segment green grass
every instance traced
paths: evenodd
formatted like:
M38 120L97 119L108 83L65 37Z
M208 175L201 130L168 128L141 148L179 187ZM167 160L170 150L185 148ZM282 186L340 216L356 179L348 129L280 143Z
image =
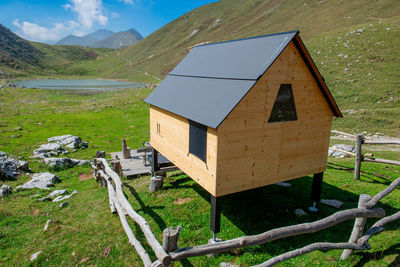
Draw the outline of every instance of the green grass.
M88 265L111 266L140 266L140 259L128 242L118 217L110 213L108 202L107 189L99 187L94 180L78 181L79 174L89 174L92 170L87 166L79 166L55 172L63 181L54 187L58 189L79 190L78 194L69 199L69 205L61 210L55 202L39 202L35 199L44 196L49 192L38 190L16 192L0 201L0 265L30 265L29 258L34 253L42 249L42 254L34 265L48 266L61 265ZM1 88L0 93L0 150L29 161L33 172L50 171L41 161L29 159L32 151L52 136L66 134L78 135L89 142L89 148L69 155L74 158L92 159L97 149L111 152L120 150L122 138L128 139L128 145L133 148L148 140L148 107L142 100L151 90L138 89L98 92ZM179 241L179 247L205 244L211 236L209 228L209 194L185 174L176 173L167 179L162 190L153 194L148 192L148 176L124 181L125 194L134 208L148 221L158 240L162 242L162 230L167 227L181 225L183 229ZM224 239L259 233L278 227L317 220L334 213L336 209L322 206L319 213L297 218L293 211L298 208L306 209L310 204L311 176L293 180L291 188L284 188L273 185L267 187L222 198L222 231L218 236ZM356 207L359 194L366 193L373 195L385 188L392 180L400 176L400 167L363 163L361 181L353 181L353 159L329 159L324 179L322 198L337 199L344 202L344 209ZM234 262L243 266L247 266L263 262L273 256L317 241L344 242L348 240L354 222L350 221L314 234L288 238L260 246L246 248L223 254L216 258L198 257L180 261L176 266L218 266L220 262ZM371 239L372 251L358 252L347 260L339 262L341 251L316 252L287 261L282 266L308 266L312 265L335 266L386 266L399 264L400 222L388 225L387 230ZM389 216L400 209L400 196L397 190L382 200L378 206L384 208ZM365 151L372 151L378 157L398 160L400 151L374 151L375 147L365 145ZM139 228L129 220L135 234L149 252L152 259L156 260ZM1 181L14 187L28 180L28 176L23 176L14 181ZM43 232L44 225L49 218L54 221L47 232ZM112 250L108 257L102 257L109 246ZM368 219L368 226L372 225L375 219ZM40 196L32 198L36 193Z

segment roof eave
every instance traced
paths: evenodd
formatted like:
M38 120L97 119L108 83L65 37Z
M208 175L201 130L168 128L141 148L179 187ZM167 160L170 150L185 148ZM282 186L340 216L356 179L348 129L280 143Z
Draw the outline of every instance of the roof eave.
M301 55L306 63L317 82L321 90L331 109L333 113L336 117L343 117L343 116L338 106L335 101L326 84L324 79L320 73L314 62L298 33L297 33L293 39L296 46L301 54Z

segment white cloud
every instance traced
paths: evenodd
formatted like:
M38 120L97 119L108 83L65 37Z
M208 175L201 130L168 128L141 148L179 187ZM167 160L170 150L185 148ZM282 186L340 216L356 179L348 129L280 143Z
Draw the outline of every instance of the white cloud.
M67 11L69 9L73 11L78 14L78 20L82 26L88 29L92 28L93 24L97 22L98 23L104 26L108 24L108 17L103 14L104 11L101 0L69 0L70 3L65 4L64 7Z
M118 18L121 16L119 14L115 12L111 12L110 16L112 17L110 18Z
M25 21L21 22L17 19L13 20L13 25L20 29L21 33L20 35L25 38L33 41L46 42L52 42L60 40L64 36L66 32L70 31L78 27L80 25L75 21L70 21L66 23L54 23L50 28L43 27L34 23L29 22Z
M102 0L68 0L68 2L63 6L65 10L70 10L77 14L77 19L53 24L52 26L48 27L41 26L37 24L26 21L20 22L17 18L12 23L21 31L17 33L27 39L35 41L46 42L53 42L59 40L68 34L71 33L78 36L86 34L95 24L99 24L105 27L108 23L108 17L104 14L105 12L102 4ZM113 17L120 16L114 12L110 14ZM133 0L123 0L128 2Z
M124 2L126 4L132 4L133 6L134 2L133 0L117 0L120 2Z

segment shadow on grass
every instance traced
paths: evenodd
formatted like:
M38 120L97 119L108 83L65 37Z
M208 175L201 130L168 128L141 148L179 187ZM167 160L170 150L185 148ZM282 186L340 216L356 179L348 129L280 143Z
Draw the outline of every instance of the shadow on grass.
M150 216L157 224L160 228L162 230L166 228L167 228L165 221L154 210L159 209L163 209L166 207L162 206L148 206L142 201L137 192L133 187L126 183L123 183L124 187L128 188L130 192L134 197L139 205L140 205L140 209L136 210L137 212L142 211Z
M400 266L400 244L395 244L387 249L380 251L372 252L374 253L368 252L358 252L354 253L361 256L361 259L353 266L357 267L366 266L364 265L370 262L382 259L387 256L392 255L396 255L396 257L388 266L396 267Z
M310 199L311 193L312 177L308 176L290 181L292 186L288 188L275 185L271 185L221 197L218 199L221 204L221 209L222 215L221 226L222 232L218 235L223 235L227 225L230 222L238 228L246 235L255 235L276 228L319 220L331 215L339 210L331 207L320 204L318 213L309 213L306 209L313 203ZM276 255L291 250L302 247L315 242L347 242L354 224L354 220L350 220L327 229L312 234L308 234L281 239L265 245L251 248L253 254L262 254L266 252L272 255ZM336 199L344 202L344 206L340 210L348 209L357 207L359 195L341 189L323 182L321 199ZM201 197L210 202L210 194L196 183L187 183L191 180L188 176L173 177L173 180L165 190L184 188L191 188L198 193ZM377 205L384 209L389 216L397 211L392 207L381 203ZM308 212L307 216L297 217L294 213L294 209L301 208ZM399 228L400 222L386 226L387 230ZM378 219L369 219L367 227L369 227ZM202 215L203 216L209 216L209 213ZM209 227L208 224L203 227Z
M365 182L376 183L380 183L385 185L389 185L392 181L392 177L374 172L370 172L361 170L361 179L365 178L370 180L368 181L364 180ZM330 162L327 162L327 169L331 169L343 171L347 171L352 173L354 172L354 168L352 168L342 165Z

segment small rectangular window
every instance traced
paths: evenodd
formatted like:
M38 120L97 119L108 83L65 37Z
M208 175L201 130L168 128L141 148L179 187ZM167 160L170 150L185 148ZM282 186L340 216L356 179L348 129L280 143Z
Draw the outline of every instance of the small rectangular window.
M196 156L203 161L206 162L207 132L207 126L189 120L189 153L190 153Z

